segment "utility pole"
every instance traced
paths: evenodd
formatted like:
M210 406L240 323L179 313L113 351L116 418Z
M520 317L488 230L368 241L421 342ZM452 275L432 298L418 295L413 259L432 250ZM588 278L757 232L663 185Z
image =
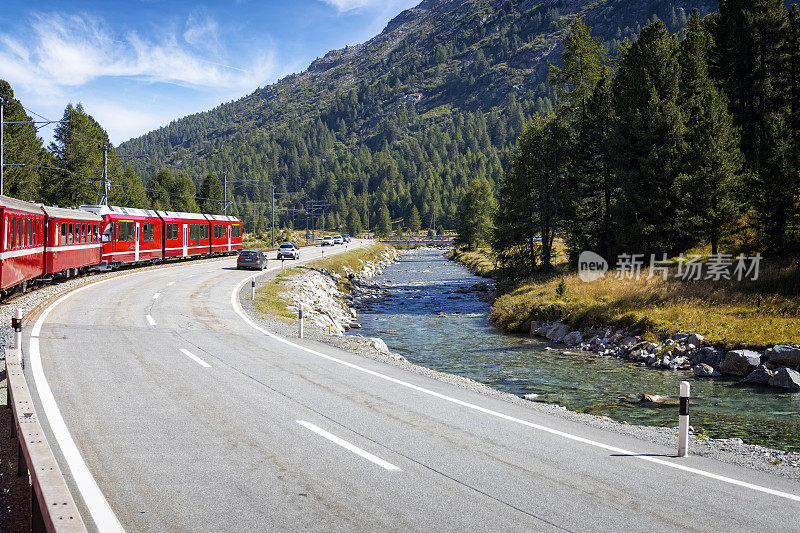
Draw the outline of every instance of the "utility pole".
M4 109L6 102L5 96L0 96L0 195L4 195L4 161L3 157L4 131Z
M223 175L224 183L224 187L223 212L227 217L227 210L228 206L227 197L227 170Z
M108 155L109 146L105 143L99 147L103 154L102 184L102 189L103 191L101 196L100 205L108 205L108 195L111 183L108 177L107 167Z
M271 212L271 247L274 248L275 246L275 194L274 181L272 184Z

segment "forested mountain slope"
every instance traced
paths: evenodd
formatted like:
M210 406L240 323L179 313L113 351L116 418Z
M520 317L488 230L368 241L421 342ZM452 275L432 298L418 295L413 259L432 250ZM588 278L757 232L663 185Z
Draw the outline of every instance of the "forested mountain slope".
M427 0L394 18L380 34L363 44L332 51L312 63L306 71L287 77L244 98L179 120L119 146L121 152L148 154L145 167L139 167L146 180L161 167L186 172L199 184L206 175L228 173L229 179L259 181L232 185L238 213L253 231L266 227L271 185L279 192L295 193L280 197L283 207L297 206L310 199L327 202L325 227L346 226L352 231L373 225L384 206L407 227L417 215L425 225L455 226L457 207L469 181L480 176L496 184L527 116L552 109L554 96L547 80L549 63L557 63L561 53L560 43L571 21L580 15L614 54L625 38L635 39L642 27L659 18L674 32L682 30L693 7L705 14L717 8L717 1L681 0L440 0ZM281 214L281 225L290 224L290 211Z

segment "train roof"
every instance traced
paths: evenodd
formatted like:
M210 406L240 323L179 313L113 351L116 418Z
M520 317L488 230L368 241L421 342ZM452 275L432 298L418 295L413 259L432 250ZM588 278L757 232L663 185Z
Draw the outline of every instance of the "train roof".
M209 220L216 221L239 222L238 218L233 216L221 215L217 215L205 214L205 217Z
M51 206L42 206L42 208L49 217L83 220L98 222L102 221L102 218L96 214L85 210L77 209L70 209Z
M101 216L111 214L133 216L157 218L158 216L157 211L153 210L136 208L100 205L81 205L78 209L96 214Z
M155 211L159 216L163 218L182 219L194 219L198 220L207 221L205 215L198 213L179 212L165 211Z
M0 207L13 209L27 212L40 215L45 215L40 205L16 199L8 196L0 195Z

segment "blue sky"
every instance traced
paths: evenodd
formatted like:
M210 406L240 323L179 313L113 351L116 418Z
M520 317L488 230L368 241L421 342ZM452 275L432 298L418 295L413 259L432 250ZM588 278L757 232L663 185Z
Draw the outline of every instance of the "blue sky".
M97 1L5 0L0 15L0 77L10 82L17 98L29 109L50 119L59 119L67 103L80 103L108 131L114 145L182 117L243 96L290 73L303 71L311 61L332 49L363 42L381 31L389 20L420 0L298 0L289 2L246 0L214 1L171 1L161 0ZM51 141L52 127L41 131L46 142Z

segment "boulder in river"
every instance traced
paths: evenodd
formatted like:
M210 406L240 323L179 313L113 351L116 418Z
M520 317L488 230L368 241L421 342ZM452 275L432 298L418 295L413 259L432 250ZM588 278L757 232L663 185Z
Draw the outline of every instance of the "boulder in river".
M779 387L791 390L800 390L800 373L789 368L781 367L775 373L769 380L769 386Z
M555 323L547 332L546 337L550 340L558 342L561 342L565 336L569 333L570 328L566 325L561 323Z
M692 353L692 359L695 364L705 364L714 367L718 367L720 364L724 355L722 351L712 347L705 347Z
M679 398L673 397L664 396L652 394L643 394L640 400L640 403L645 404L673 405L679 405Z
M751 373L754 369L760 365L761 361L761 354L755 351L743 349L739 350L728 351L720 366L721 373L739 376L746 376Z
M390 352L385 342L381 338L375 337L371 337L373 338L368 338L369 343L373 348L382 353L387 354Z
M564 336L563 341L565 343L569 346L574 346L579 344L583 342L583 337L581 331L573 331Z
M709 365L705 363L700 363L693 366L692 370L695 376L702 377L718 377L722 374Z
M763 364L757 367L741 381L741 383L752 384L768 384L770 380L775 373L775 371L769 369Z
M800 366L800 348L786 345L776 345L769 350L768 353L769 360L775 364L783 366L794 367Z

